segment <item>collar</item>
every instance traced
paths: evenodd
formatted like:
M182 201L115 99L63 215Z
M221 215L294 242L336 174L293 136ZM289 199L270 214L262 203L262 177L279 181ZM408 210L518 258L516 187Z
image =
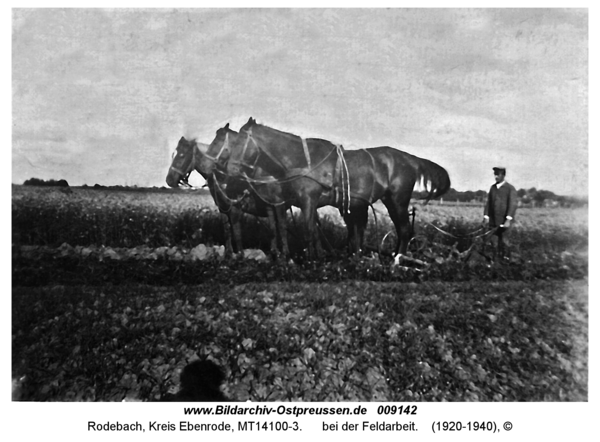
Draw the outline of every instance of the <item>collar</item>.
M506 182L505 180L499 183L495 184L496 188L498 189L503 186Z

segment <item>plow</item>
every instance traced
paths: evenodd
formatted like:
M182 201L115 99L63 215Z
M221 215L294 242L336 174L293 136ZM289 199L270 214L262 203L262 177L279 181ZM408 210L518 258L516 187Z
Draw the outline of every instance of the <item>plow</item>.
M376 251L382 264L392 261L394 265L424 268L434 263L441 264L447 261L467 261L475 251L487 260L491 259L482 252L483 245L498 228L492 228L480 227L470 232L459 234L452 233L431 222L423 221L423 227L432 229L434 233L432 241L432 235L426 235L422 233L417 233L415 229L415 223L417 208L413 205L408 213L411 219L411 237L408 244L407 253L394 255L393 251L397 240L395 230L389 230L383 237L376 248L367 245L367 250ZM435 240L435 235L449 239L453 244L448 244Z

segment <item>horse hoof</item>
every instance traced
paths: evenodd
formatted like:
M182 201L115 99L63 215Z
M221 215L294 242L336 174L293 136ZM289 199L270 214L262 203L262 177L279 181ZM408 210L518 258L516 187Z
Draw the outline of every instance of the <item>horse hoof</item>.
M400 265L404 260L404 255L399 253L394 257L394 261L393 265Z

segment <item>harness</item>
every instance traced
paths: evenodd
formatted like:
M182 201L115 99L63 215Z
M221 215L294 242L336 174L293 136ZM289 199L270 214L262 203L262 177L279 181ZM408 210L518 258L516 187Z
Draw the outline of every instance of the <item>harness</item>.
M237 206L251 193L246 189L244 190L239 198L233 199L228 196L218 180L215 173L213 171L212 177L213 189L209 188L218 207L220 211L224 213L228 213L232 211L233 206ZM224 210L218 202L222 200L229 205Z
M339 164L340 173L340 182L342 191L340 196L341 198L341 203L340 214L343 216L350 214L350 179L349 172L346 160L344 154L344 148L340 145L336 145L337 160L336 165L336 172ZM337 192L338 187L334 185L334 192L338 193ZM336 195L336 204L338 199L338 195ZM345 184L343 183L345 178Z
M308 150L308 146L305 138L301 138L303 148L307 164L308 169L312 168L311 167L311 160L310 155Z
M251 184L271 184L276 183L281 184L288 183L301 178L308 178L312 179L321 185L334 191L334 199L336 204L341 204L340 212L342 216L350 213L350 179L349 172L342 145L336 144L334 148L329 151L327 155L316 164L313 164L306 139L300 137L303 151L306 161L306 167L298 168L289 168L280 161L277 157L267 150L261 147L252 134L252 127L247 132L247 137L241 152L240 161L230 162L233 164L239 164L251 170L255 170L261 153L266 156L284 172L284 177L280 178L273 177L261 179L254 178L249 176L243 171L242 177L246 180L253 190L258 194ZM316 170L335 153L337 156L336 162L330 183L324 183L310 175ZM257 154L253 164L245 162L246 152L251 141L257 149ZM258 195L265 203L272 205L278 205L285 204L285 202L274 202L266 201L262 196Z
M374 173L373 175L373 179L372 183L371 192L368 203L372 205L374 198L375 190L376 178ZM373 156L368 150L363 148L362 150L370 157L373 168L373 172L374 170L375 172L376 168L375 160Z
M215 157L213 157L207 153L203 155L215 163L219 163L218 162L225 149L229 147L229 132L226 132L225 138L223 143L222 144L221 148Z

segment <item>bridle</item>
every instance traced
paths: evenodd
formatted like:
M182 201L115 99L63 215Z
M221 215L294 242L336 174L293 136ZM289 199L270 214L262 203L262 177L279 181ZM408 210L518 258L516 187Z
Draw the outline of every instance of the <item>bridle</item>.
M188 178L192 171L193 171L196 160L196 152L197 146L195 143L192 147L192 157L190 162L188 166L185 171L182 170L172 165L169 168L183 177L179 180L186 185L190 187L192 186L188 182Z
M236 166L241 166L249 169L253 172L255 170L261 154L263 154L270 158L284 174L286 173L288 168L276 157L267 150L261 147L253 136L251 127L246 132L246 139L240 155L240 160L234 160L230 159L229 164ZM246 153L251 140L257 151L257 153L253 163L251 164L245 161Z
M220 150L219 151L216 156L212 156L208 154L208 152L204 154L205 157L217 164L221 156L227 147L228 149L229 147L229 132L226 132L225 138L222 145Z

